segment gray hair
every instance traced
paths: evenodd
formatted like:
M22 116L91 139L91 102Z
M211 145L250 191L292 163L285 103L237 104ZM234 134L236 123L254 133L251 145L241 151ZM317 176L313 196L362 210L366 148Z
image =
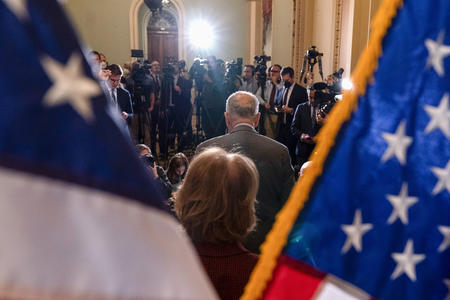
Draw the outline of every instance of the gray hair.
M231 119L236 117L243 118L251 118L258 114L259 110L259 102L256 96L248 92L238 91L229 96L226 102L226 111Z

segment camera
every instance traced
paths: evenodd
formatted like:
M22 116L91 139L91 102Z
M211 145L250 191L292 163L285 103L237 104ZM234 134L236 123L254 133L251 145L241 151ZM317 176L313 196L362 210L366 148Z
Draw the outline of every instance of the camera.
M178 63L174 57L165 57L164 59L164 63L162 69L163 77L173 79L173 78L175 71L174 65Z
M231 94L236 91L242 83L241 80L240 75L242 74L243 64L243 60L242 58L238 58L235 60L227 61L225 64L225 69L224 88L225 92L227 95Z
M127 88L130 92L132 96L132 100L133 108L136 112L140 112L144 111L149 103L148 89L150 88L150 83L148 78L149 74L150 64L146 61L138 61L133 64L130 76L127 82Z
M149 74L150 64L148 61L140 62L142 61L138 61L133 64L132 69L131 77L134 81L134 85L139 86L143 86L145 83L147 75Z
M149 154L147 154L145 155L140 157L141 161L143 162L146 167L150 167L154 168L155 164L155 160L153 155Z
M226 71L225 74L225 78L227 79L231 79L237 77L235 76L240 76L240 75L242 72L243 59L241 58L237 58L236 62L235 60L227 61L225 64Z
M256 64L255 69L255 74L257 74L258 81L260 86L264 86L267 79L267 62L271 60L271 56L262 55L260 56L256 56L255 55L254 60Z
M332 74L332 75L334 79L332 84L327 87L330 92L333 96L341 94L342 86L342 74L344 73L344 69L342 68L340 68L340 69Z
M207 59L196 58L193 63L190 69L189 70L189 76L195 81L196 85L196 89L200 92L203 88L204 79L203 78L207 71L208 70L204 67L209 64L208 63Z
M181 60L177 62L177 66L179 70L180 73L182 73L186 71L186 61L182 60Z

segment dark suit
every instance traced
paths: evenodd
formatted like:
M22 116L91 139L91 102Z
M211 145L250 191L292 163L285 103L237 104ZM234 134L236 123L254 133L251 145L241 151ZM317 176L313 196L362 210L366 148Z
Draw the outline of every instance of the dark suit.
M307 161L313 150L316 144L310 144L300 141L301 134L303 133L307 134L312 137L316 135L319 129L319 125L312 119L313 115L311 112L311 105L309 101L298 106L295 112L294 117L291 128L291 132L296 138L298 142L297 145L297 159L300 166Z
M251 126L242 125L237 126L228 134L208 140L200 144L197 148L197 153L208 147L215 146L220 147L231 152L237 152L245 155L252 159L258 170L260 178L259 188L257 198L256 214L259 220L255 231L250 234L243 243L246 248L255 253L259 253L259 247L263 242L267 233L269 232L275 220L275 216L282 207L287 199L290 193L294 183L294 173L292 168L288 151L285 146L267 137L260 135Z
M286 113L288 114L281 114L278 119L278 128L277 141L283 144L288 148L289 152L293 165L297 164L295 151L296 147L297 141L296 137L291 134L291 126L293 118L293 114ZM308 97L306 89L296 83L295 83L290 96L287 102L287 106L295 111L298 105L308 101ZM283 102L278 105L282 105L285 98L285 93L289 91L284 86L281 99L279 99Z
M192 113L191 94L192 84L192 80L186 78L182 76L179 76L176 85L180 87L181 92L177 92L174 88L172 94L172 101L175 106L172 116L171 128L174 130L172 131L178 135L178 152L183 151L185 146L187 142L184 133L188 128Z
M117 99L120 113L121 112L126 112L128 115L127 121L128 125L130 124L133 117L134 116L130 93L125 89L119 86L117 88Z
M159 131L161 131L161 128L164 128L164 124L160 119L160 105L161 83L161 79L159 75L154 74L150 74L149 77L150 83L151 81L152 91L155 96L155 101L153 110L151 113L150 137L150 144L152 153L156 154L157 130L157 126ZM160 146L161 148L161 143Z

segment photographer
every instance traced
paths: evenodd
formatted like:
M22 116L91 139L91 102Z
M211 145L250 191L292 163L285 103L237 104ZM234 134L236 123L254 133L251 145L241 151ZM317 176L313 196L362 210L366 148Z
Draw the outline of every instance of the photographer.
M208 59L208 69L203 78L203 90L200 98L201 112L202 127L207 139L224 134L226 127L224 117L226 96L227 97L224 87L224 74L219 67L216 60L212 55Z
M141 160L147 168L154 179L155 179L163 197L167 200L171 197L172 189L172 185L169 180L164 169L156 164L155 159L150 149L144 144L137 144L136 148L139 154Z
M265 113L263 118L264 122L263 126L264 126L266 136L267 136L275 140L276 136L276 130L278 119L278 115L275 109L275 104L280 102L281 92L283 85L281 81L281 75L280 73L282 68L279 64L275 64L269 68L269 80L266 81L264 88L264 90L262 85L257 89L256 95L259 101L260 105L264 107L264 110L260 110Z
M192 111L191 97L192 81L189 75L185 71L186 62L182 60L173 65L174 71L173 75L174 79L173 83L172 100L173 107L170 116L169 125L170 131L177 135L177 144L178 148L177 152L182 152L188 142L187 139L186 132L190 126Z
M127 81L126 85L132 95L132 99L134 110L137 116L138 129L137 138L139 142L144 143L145 141L145 136L146 128L150 126L150 113L153 108L155 99L154 97L153 86L148 77L148 65L140 62L135 62L132 67L131 73Z
M159 127L159 116L161 92L161 81L160 74L161 70L160 63L156 60L151 63L150 67L149 78L152 84L153 90L154 91L153 96L154 97L153 106L150 107L151 113L150 138L150 146L153 153L156 153L157 131L157 127Z

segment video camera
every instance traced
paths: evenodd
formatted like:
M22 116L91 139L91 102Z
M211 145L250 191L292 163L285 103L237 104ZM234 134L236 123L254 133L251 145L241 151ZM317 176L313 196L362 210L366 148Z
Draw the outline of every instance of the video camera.
M340 69L332 74L332 75L334 78L333 82L332 84L327 86L328 89L333 96L340 95L342 90L342 74L344 73L344 69L342 68L340 68Z
M236 81L239 80L240 82L240 75L242 74L243 66L243 58L237 58L236 60L226 61L225 65L224 88L227 95L231 94L236 91L237 91L238 87L236 85Z
M133 64L131 74L131 78L133 79L135 87L136 86L141 86L145 85L146 77L150 74L149 70L150 70L151 65L147 60L145 61L138 61Z
M169 78L173 79L173 78L175 71L174 65L177 63L176 59L173 57L164 57L164 60L162 70L163 78Z
M318 112L322 118L325 118L331 110L332 108L337 102L333 94L326 92L326 89L329 89L329 86L325 85L327 84L323 82L315 82L312 87L315 91L314 98L319 108Z
M204 80L203 78L207 71L206 66L208 65L208 61L207 59L195 58L193 63L189 71L190 78L194 80L196 84L196 88L198 91L202 91L203 87Z
M240 76L242 73L243 58L237 58L236 62L235 60L227 61L225 64L226 71L225 74L225 78L228 79L235 78L236 76Z
M271 60L271 56L262 55L260 56L256 56L255 55L254 60L256 64L255 69L255 74L258 74L257 78L260 86L265 85L266 79L267 81L267 62Z

